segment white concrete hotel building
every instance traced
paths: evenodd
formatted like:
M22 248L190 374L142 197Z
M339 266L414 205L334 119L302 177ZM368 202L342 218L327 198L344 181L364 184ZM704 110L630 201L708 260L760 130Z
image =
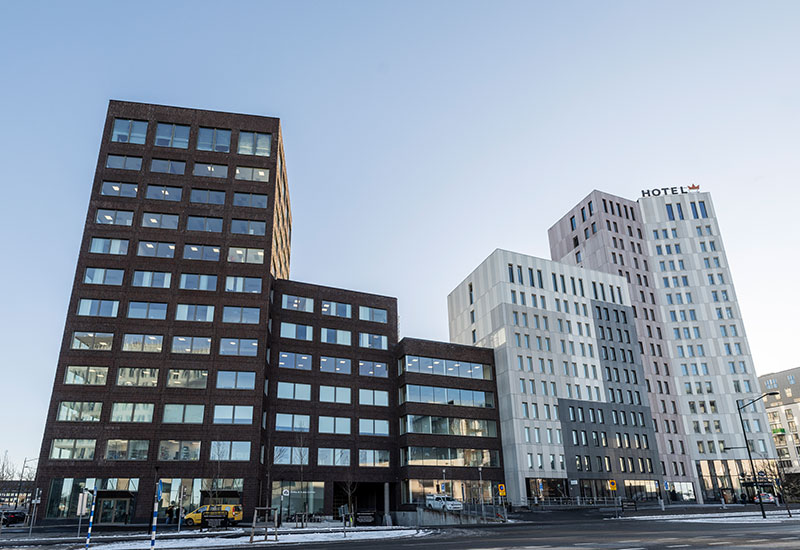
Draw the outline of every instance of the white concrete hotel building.
M645 190L641 199L633 201L598 191L591 192L549 230L552 261L500 250L494 252L448 295L451 341L493 347L495 354L507 484L511 501L520 504L537 496L608 496L608 480L616 481L619 495L634 498L711 501L754 492L737 405L761 396L711 196L685 188ZM761 400L743 411L748 441L760 470L777 456ZM585 408L583 422L572 413ZM645 426L630 423L643 415Z

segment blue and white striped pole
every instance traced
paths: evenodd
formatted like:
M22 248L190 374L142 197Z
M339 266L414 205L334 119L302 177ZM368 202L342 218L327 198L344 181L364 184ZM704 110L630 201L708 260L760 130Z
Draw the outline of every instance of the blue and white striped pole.
M155 493L153 513L152 525L150 547L152 550L155 546L155 542L157 521L158 507L159 502L161 495L161 481L157 479L157 484Z
M92 503L91 508L88 528L86 541L85 545L85 549L88 550L90 543L93 521L94 516L97 497L97 490L96 485L93 490Z

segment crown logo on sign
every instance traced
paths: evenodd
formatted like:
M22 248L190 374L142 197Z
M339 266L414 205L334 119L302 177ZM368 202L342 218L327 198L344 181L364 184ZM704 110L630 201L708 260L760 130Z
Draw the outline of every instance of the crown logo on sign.
M700 189L700 187L698 184L688 185L688 190L692 191L696 191Z

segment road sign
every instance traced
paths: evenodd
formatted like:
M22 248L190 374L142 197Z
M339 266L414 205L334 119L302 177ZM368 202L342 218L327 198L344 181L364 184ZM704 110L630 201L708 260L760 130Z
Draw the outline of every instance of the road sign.
M290 494L290 493L289 489L283 489L282 494L284 497L288 497Z
M615 480L608 480L608 486L609 490L614 491L618 490L617 489L617 485Z
M542 491L543 491L543 484L540 480L539 485L539 490Z
M504 484L499 484L498 487L498 492L499 496L506 496L506 489Z
M79 495L77 509L77 515L82 516L86 514L87 510L87 499L88 493L82 491Z
M668 481L664 481L664 488L665 490L669 490L669 483Z

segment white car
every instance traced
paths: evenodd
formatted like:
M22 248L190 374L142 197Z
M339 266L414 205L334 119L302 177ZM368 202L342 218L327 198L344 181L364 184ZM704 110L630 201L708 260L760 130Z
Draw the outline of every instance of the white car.
M445 511L459 511L463 510L463 504L459 501L447 495L426 495L426 508Z

